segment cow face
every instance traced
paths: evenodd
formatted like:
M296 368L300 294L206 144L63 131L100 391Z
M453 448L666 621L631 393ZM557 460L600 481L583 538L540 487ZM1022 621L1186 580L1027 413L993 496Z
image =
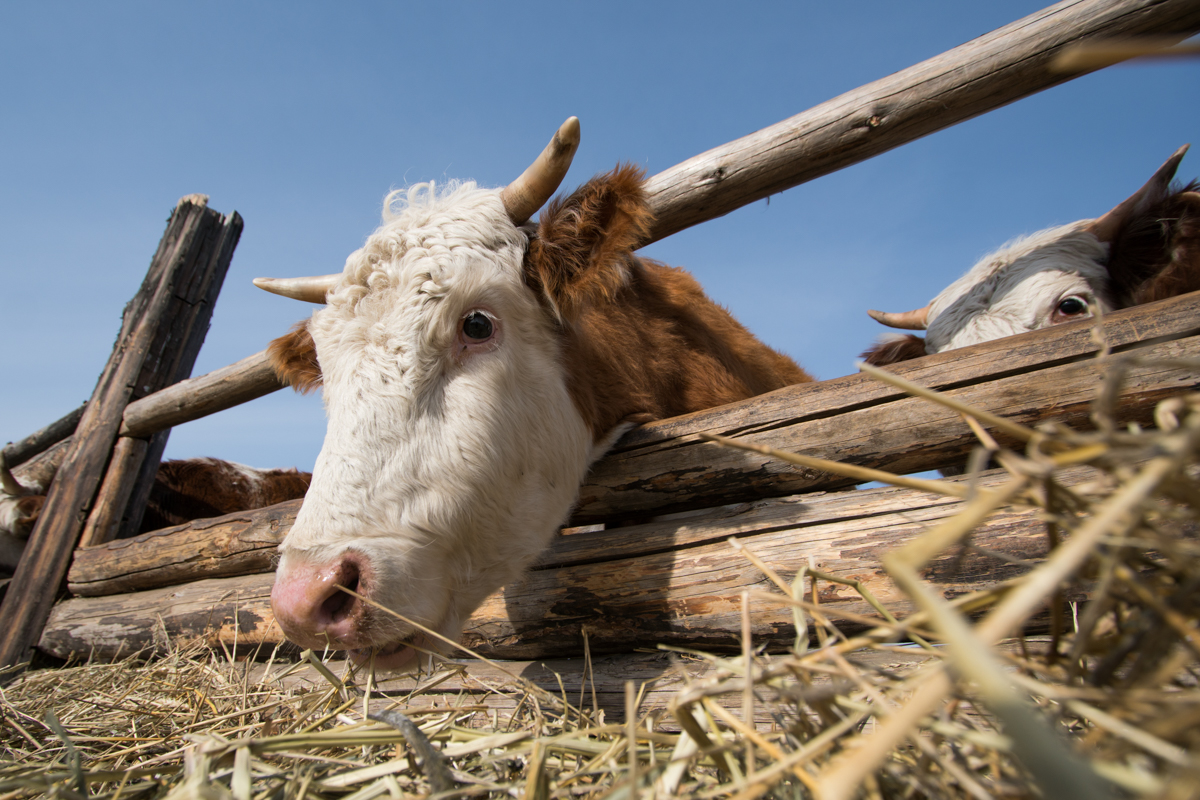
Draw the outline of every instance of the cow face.
M289 638L302 646L343 648L386 669L408 665L421 650L442 646L425 628L453 640L469 612L528 565L563 522L604 433L590 429L572 400L561 341L579 309L623 282L628 253L649 220L629 217L614 186L635 187L641 203L639 172L628 169L592 183L552 209L558 225L535 235L521 223L552 194L561 178L521 180L525 188L496 191L455 183L438 192L428 183L389 197L384 225L349 259L342 274L317 287L328 306L270 348L278 372L300 389L322 384L329 426L304 505L283 544L272 599L276 617ZM304 283L296 295L312 295L312 286Z
M1167 295L1147 287L1152 283L1169 284L1171 293L1194 290L1200 280L1200 263L1196 263L1195 230L1200 199L1189 189L1170 191L1169 184L1188 147L1182 147L1139 190L1102 217L1044 230L1009 244L985 258L923 308L900 314L869 312L874 319L893 327L927 331L923 340L915 336L887 340L862 355L870 363L881 365L1090 317L1094 311L1107 311Z
M524 281L523 266L528 236L510 220L498 192L463 184L435 196L432 185L410 189L406 206L349 259L342 279L307 325L321 370L328 429L305 503L284 542L272 599L278 619L291 640L306 646L345 648L364 656L377 647L377 666L401 666L415 654L401 645L415 632L407 618L453 638L467 615L490 593L513 578L547 543L568 510L589 461L593 437L570 400L554 329L556 323ZM369 599L368 604L335 588L341 585ZM439 645L418 635L425 647ZM398 612L393 617L372 603Z
M930 304L925 338L927 352L940 352L1090 316L1089 307L1107 311L1113 308L1108 277L1104 264L1108 249L1088 228L1086 222L1046 230L1011 244L983 259L965 275L942 292Z

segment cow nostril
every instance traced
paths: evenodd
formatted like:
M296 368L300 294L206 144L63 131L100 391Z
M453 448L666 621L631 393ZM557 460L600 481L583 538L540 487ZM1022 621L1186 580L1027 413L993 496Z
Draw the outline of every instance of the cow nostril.
M341 587L359 593L359 570L356 564L349 562L342 563L337 579L338 588L322 603L321 610L324 617L332 622L337 622L352 614L357 598L347 592L343 591Z

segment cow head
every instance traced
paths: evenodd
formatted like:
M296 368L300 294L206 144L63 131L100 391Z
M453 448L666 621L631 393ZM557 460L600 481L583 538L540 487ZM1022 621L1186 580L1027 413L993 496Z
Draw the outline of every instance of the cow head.
M1188 148L1185 144L1166 162L1143 187L1099 219L1085 220L1045 230L1012 242L983 259L921 309L897 314L869 310L869 315L883 324L902 329L925 330L924 340L915 335L892 336L862 355L870 363L885 364L1090 317L1094 308L1104 312L1145 301L1134 286L1181 257L1175 245L1179 214L1168 220L1160 208L1169 198L1189 192L1169 193L1169 183ZM1139 235L1135 229L1149 217L1153 217L1150 248L1155 255L1123 255L1123 243ZM1200 274L1200 261L1192 269Z
M593 455L602 452L611 431L592 430L572 401L559 339L582 308L615 292L627 278L627 258L650 225L637 169L621 168L546 209L536 230L524 224L561 182L578 141L578 122L571 118L523 178L502 191L477 188L473 183L421 184L387 197L383 225L347 261L342 274L312 280L265 282L294 297L327 302L306 322L272 344L270 352L278 373L302 390L321 385L329 424L304 505L283 543L272 596L274 612L288 638L302 646L343 648L386 669L407 665L420 649L440 646L411 621L452 639L483 598L520 574L564 521Z
M20 483L5 463L4 456L0 452L0 572L14 573L28 538L45 502L44 487L28 487Z

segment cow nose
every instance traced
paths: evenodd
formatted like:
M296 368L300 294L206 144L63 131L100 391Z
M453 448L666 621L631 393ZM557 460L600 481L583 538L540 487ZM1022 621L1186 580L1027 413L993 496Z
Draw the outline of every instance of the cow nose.
M277 573L271 596L272 609L277 621L288 639L304 648L354 647L353 638L363 604L354 596L343 591L343 587L362 593L362 566L355 554L344 554L332 564L313 564L301 562Z

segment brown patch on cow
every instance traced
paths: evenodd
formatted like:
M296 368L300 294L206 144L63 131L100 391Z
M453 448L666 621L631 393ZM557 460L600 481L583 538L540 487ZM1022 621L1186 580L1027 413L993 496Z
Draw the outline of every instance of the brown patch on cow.
M313 340L308 330L308 320L303 320L292 327L289 332L273 340L267 348L268 359L280 380L302 394L310 393L322 385L323 379Z
M552 305L563 319L576 318L584 308L598 303L611 302L628 280L628 265L633 249L648 236L653 217L646 203L642 183L645 172L631 165L621 165L609 173L595 177L567 197L553 199L540 215L536 236L531 242L525 261L526 282Z
M584 185L568 198L552 202L543 213L526 259L526 280L558 310L563 326L563 357L572 399L597 440L623 422L641 423L713 407L813 379L793 361L759 341L726 311L707 297L696 280L684 271L634 256L632 250L644 240L653 219L641 186L642 171L625 165Z
M1194 181L1184 187L1175 186L1147 199L1140 210L1118 231L1110 245L1108 268L1119 306L1125 307L1169 298L1200 289L1200 193L1200 182Z
M45 495L32 495L23 497L16 501L16 507L19 515L15 521L15 529L13 533L26 539L32 531L46 500Z
M149 499L141 528L143 532L186 523L192 520L220 516L231 513L264 507L303 497L311 481L311 474L294 469L246 470L238 465L212 458L164 461L160 466Z
M924 338L911 334L891 335L881 339L871 348L863 352L860 357L865 363L877 366L884 366L921 357L927 354Z

